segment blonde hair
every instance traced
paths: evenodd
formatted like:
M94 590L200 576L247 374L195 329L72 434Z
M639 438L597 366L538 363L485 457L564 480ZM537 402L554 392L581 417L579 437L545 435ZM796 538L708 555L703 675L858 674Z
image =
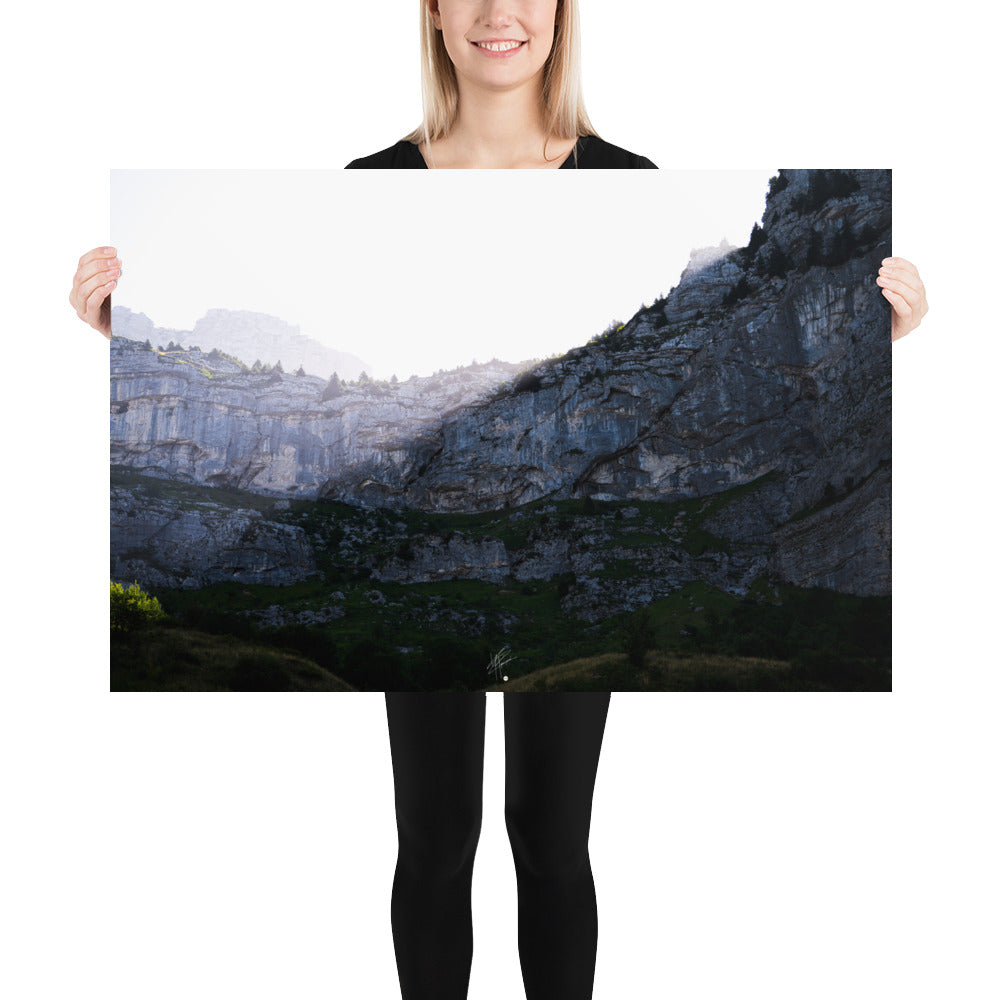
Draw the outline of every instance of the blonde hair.
M579 13L577 0L559 0L552 48L543 70L544 127L547 138L573 138L586 135L598 136L590 121L583 102L580 70L581 56ZM447 135L457 119L459 94L456 72L443 40L443 35L435 26L426 0L421 0L421 22L420 26L423 123L404 137L404 141L429 143Z

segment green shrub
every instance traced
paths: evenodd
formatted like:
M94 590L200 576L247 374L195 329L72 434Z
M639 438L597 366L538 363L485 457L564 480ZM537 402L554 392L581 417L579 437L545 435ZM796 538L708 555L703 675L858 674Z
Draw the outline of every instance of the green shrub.
M151 596L140 588L137 581L126 587L111 580L111 604L110 621L112 631L128 631L150 622L163 619L167 617L157 598Z
M542 388L543 382L539 375L533 370L527 370L518 374L513 385L513 393L532 393L537 391Z

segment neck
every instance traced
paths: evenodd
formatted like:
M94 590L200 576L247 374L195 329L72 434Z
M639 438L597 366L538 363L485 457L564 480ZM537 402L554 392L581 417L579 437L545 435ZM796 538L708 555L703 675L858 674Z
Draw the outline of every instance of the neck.
M459 109L457 120L448 138L455 149L460 150L471 160L486 168L506 168L539 156L545 143L544 110L540 77L519 88L501 92L484 90L460 83Z

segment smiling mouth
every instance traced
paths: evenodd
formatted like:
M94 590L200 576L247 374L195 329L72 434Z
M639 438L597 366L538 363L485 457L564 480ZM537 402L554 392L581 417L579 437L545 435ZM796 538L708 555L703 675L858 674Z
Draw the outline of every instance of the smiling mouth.
M528 43L524 41L506 40L508 41L493 41L471 42L474 46L485 51L501 53L513 51Z

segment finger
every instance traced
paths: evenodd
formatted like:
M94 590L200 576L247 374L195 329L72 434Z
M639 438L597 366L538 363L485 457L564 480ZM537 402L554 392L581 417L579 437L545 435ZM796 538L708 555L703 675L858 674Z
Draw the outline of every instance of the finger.
M117 250L113 247L105 246L103 247L97 247L84 254L79 260L78 267L81 267L94 260L104 259L114 257Z
M907 259L899 257L889 257L884 259L880 262L883 267L897 267L914 275L918 273L916 267Z
M111 281L117 281L120 277L121 273L121 269L116 267L109 270L102 269L85 280L80 283L77 298L81 306L85 309L85 303L93 291L101 287Z
M117 280L121 274L121 261L116 257L103 257L99 256L79 266L74 278L69 298L70 303L76 313L78 318L93 325L92 318L87 315L87 299L93 291L111 280ZM105 249L113 250L113 248L98 248L98 250Z
M888 288L903 296L915 306L919 301L921 297L921 292L917 289L908 284L903 279L886 277L880 274L875 282L884 288Z
M917 289L898 278L886 278L880 274L875 282L883 287L887 287L903 297L906 301L914 318L914 326L918 325L929 310L925 292L922 283Z
M879 273L883 273L890 277L899 277L906 281L909 285L922 293L925 289L916 267L910 262L902 258L887 258L882 261Z
M84 311L81 317L92 326L99 327L101 307L104 301L116 285L116 280L111 280L93 289L86 298L84 305Z
M883 288L882 293L890 303L897 314L901 319L906 320L912 316L913 312L911 307L904 297L888 288Z
M96 278L107 280L111 277L119 277L121 272L121 260L116 255L109 258L105 257L98 258L81 265L74 276L74 286L81 288L91 279Z
M81 289L81 293L85 296L95 287L114 278L120 278L122 273L122 263L119 257L109 257L100 260L96 260L84 265L77 271L75 280Z

